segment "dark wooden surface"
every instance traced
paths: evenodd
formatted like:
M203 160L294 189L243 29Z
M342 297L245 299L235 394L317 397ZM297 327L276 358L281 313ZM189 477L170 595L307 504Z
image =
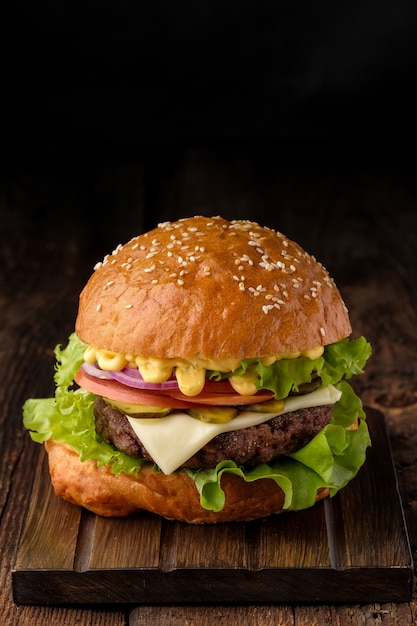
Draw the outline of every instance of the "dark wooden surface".
M276 142L253 145L190 146L162 145L149 149L122 146L54 145L30 147L4 155L0 176L1 245L0 250L0 409L1 604L0 615L3 624L143 625L224 624L230 623L299 625L332 623L342 625L413 624L417 623L417 592L406 602L280 603L243 603L196 606L155 605L86 607L17 606L12 598L12 571L38 462L40 448L29 439L21 424L21 406L26 398L52 394L53 350L56 343L64 343L74 324L78 295L95 262L119 243L165 219L200 213L255 219L280 230L295 239L324 263L336 280L350 310L354 334L363 334L372 342L374 354L364 375L354 383L365 404L382 412L386 420L413 557L416 563L417 531L417 192L416 163L398 146L363 147L359 142L333 145ZM378 487L384 495L384 479Z
M255 522L200 526L169 521L147 514L119 520L100 518L55 497L50 483L45 453L40 454L27 517L23 529L12 574L14 599L18 604L89 605L205 604L209 588L211 601L216 603L279 602L324 602L407 601L411 599L413 567L383 415L369 408L367 414L373 446L359 477L334 498L324 500L308 511L276 516ZM378 488L378 480L384 481L384 491Z

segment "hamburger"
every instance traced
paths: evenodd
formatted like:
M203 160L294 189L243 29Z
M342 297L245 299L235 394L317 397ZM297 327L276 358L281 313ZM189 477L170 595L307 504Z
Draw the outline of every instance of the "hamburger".
M362 372L372 350L364 337L353 338L348 311L332 278L319 262L283 234L250 221L198 216L164 223L118 247L97 264L81 294L75 328L65 347L56 346L55 397L26 400L24 407L24 423L34 441L45 444L53 488L58 496L103 516L128 516L143 510L168 518L194 524L251 520L291 510L304 510L328 495L332 496L353 479L364 462L370 441L363 404L347 381Z

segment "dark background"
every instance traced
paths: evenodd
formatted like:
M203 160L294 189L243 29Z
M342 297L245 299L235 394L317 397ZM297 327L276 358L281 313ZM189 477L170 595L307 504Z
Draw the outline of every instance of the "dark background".
M17 0L3 4L0 10L1 82L0 205L3 251L6 241L32 235L35 223L38 237L48 242L63 215L94 235L94 253L99 257L119 242L154 226L158 221L203 212L253 219L285 231L292 211L300 212L299 228L286 233L315 253L315 210L323 211L345 223L347 214L360 220L362 230L372 232L372 225L363 220L361 207L343 197L364 185L394 175L393 186L414 184L416 155L417 63L417 2L404 0L320 1L232 1L202 0L190 2L107 0L32 2ZM320 197L334 197L329 181L342 201L321 205ZM63 237L75 236L73 232L62 232ZM340 211L341 203L352 205Z
M139 146L169 141L191 142L218 139L331 140L342 137L362 143L408 140L415 132L417 41L417 4L413 0L296 1L231 1L202 0L191 2L105 0L32 2L17 0L3 4L0 15L2 48L1 63L3 145L12 150L35 142L38 148L48 142L106 142Z

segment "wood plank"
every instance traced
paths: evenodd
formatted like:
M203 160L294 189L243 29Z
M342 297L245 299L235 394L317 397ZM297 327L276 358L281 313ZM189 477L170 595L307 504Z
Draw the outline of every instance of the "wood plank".
M220 531L217 525L198 526L175 522L165 524L165 533L161 547L161 552L163 556L161 566L167 571L184 568L193 569L207 568L214 569L228 569L233 562L236 568L246 568L248 563L247 546L245 540L245 526L241 524L222 524Z
M201 626L229 626L233 624L243 624L247 626L296 626L293 607L279 606L268 607L264 606L220 606L215 606L163 606L142 606L132 609L129 619L129 626L182 626L186 625ZM309 621L307 626L323 626L327 622L317 622Z
M323 507L324 503L320 502L307 512L292 513L284 516L274 516L263 521L253 523L257 528L253 532L252 567L256 570L279 568L291 568L296 563L299 568L330 567L330 562L327 533Z
M139 517L124 519L114 518L109 524L109 520L91 514L89 522L94 528L91 544L91 556L89 564L89 569L107 569L109 557L107 546L111 551L112 568L116 569L121 568L143 568L152 569L160 566L160 552L162 520L154 516L145 514Z
M355 480L333 499L321 502L308 511L296 512L248 523L195 526L164 520L147 513L128 519L107 519L98 517L62 501L53 495L43 460L39 467L13 573L13 583L16 602L24 604L156 604L256 602L339 602L404 601L410 599L412 590L412 559L383 417L378 411L368 410L368 418L373 444L367 462Z
M400 566L404 558L403 526L404 522L401 515L397 515L397 502L388 495L395 489L390 447L388 438L384 436L384 422L376 420L373 426L373 439L377 442L368 452L368 470L356 477L355 491L343 490L338 494L338 502L333 503L338 506L338 528L334 528L333 536L337 538L335 545L339 568L358 567L393 567ZM373 507L369 506L369 492L373 493ZM376 456L384 458L386 462L378 463ZM357 535L361 536L361 542L356 541Z
M66 570L72 568L80 533L81 509L64 502L64 506L59 503L52 490L50 484L46 454L42 447L36 469L31 498L26 520L20 542L20 547L16 561L16 568L35 569L39 568L43 570L58 569Z

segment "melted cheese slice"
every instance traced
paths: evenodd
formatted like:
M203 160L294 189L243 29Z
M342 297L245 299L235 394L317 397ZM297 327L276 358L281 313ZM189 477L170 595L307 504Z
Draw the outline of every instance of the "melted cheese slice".
M126 416L135 433L160 469L166 474L172 473L199 450L216 436L222 433L238 430L263 423L279 415L303 408L333 404L340 399L341 393L334 386L330 385L325 388L321 388L309 394L288 398L282 411L275 413L263 413L247 410L240 412L238 417L224 424L206 423L177 410L162 418L142 419Z

